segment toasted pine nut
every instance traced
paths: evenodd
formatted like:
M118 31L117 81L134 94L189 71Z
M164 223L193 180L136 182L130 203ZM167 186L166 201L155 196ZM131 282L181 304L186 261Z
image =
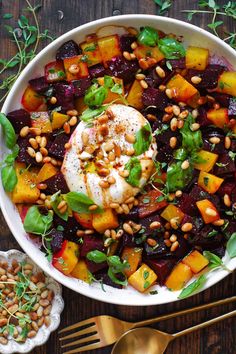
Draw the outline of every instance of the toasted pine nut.
M133 42L131 45L131 47L133 50L137 48L138 46L137 42Z
M133 144L134 143L136 139L134 135L132 134L126 134L125 136L125 140L130 143Z
M25 137L29 134L30 128L28 126L24 126L20 131L20 135L21 137Z
M27 150L28 154L32 157L34 158L36 154L35 150L31 147L28 147Z
M125 51L124 50L123 55L126 60L131 60L131 57L129 52Z
M225 139L225 148L228 149L229 149L231 145L231 141L230 137L226 136Z
M147 77L143 74L139 73L140 74L136 74L135 78L140 81L141 80L143 80Z
M170 127L172 131L176 131L177 127L177 118L172 118L170 123Z
M156 221L152 222L149 226L149 228L155 230L153 229L157 229L161 227L161 223L159 221Z
M165 91L166 90L166 86L164 85L159 85L159 90L161 91Z
M52 158L48 156L46 157L44 157L43 161L44 163L48 163L51 162Z
M90 208L87 208L91 211L94 211L98 209L98 205L94 204L88 207Z
M65 144L64 147L67 151L69 149L72 147L71 142L70 144L69 142Z
M199 113L197 109L195 109L192 111L192 115L195 120L197 118Z
M218 137L213 137L209 138L209 140L212 144L216 144L220 143L220 138Z
M127 170L121 170L123 171L119 171L119 175L124 178L128 177L129 175L129 171Z
M173 252L179 247L179 243L180 242L176 241L171 245L170 251Z
M173 97L173 93L172 89L166 89L165 92L168 98L172 99Z
M56 104L57 102L57 98L53 96L52 96L50 100L51 105L52 104Z
M80 69L80 67L76 64L72 64L68 69L69 72L73 75L75 75L79 73Z
M30 132L35 135L37 136L41 135L41 129L39 128L38 128L33 127L29 128Z
M76 125L78 120L76 116L72 116L72 117L69 121L69 125L71 126L75 126Z
M195 76L191 77L191 82L194 84L199 84L202 80L202 78L198 76Z
M111 232L111 237L112 239L116 239L116 235L117 235L115 230L114 229L110 230Z
M44 156L47 156L48 155L48 151L45 147L41 147L40 149L40 153Z
M171 220L170 218L170 224L172 228L177 229L179 226L178 220L176 218L172 218Z
M172 106L174 115L177 116L180 114L180 110L179 106L175 105Z
M103 180L99 182L100 187L106 189L104 188L109 188L110 186L110 184L106 181Z
M133 198L132 196L128 198L125 202L127 204L135 202L134 201L134 196Z
M157 245L157 241L155 239L149 238L147 240L148 246L149 244L152 248L153 247Z
M140 83L140 84L143 89L147 89L148 87L148 85L146 81L145 80L141 80Z
M179 121L178 119L177 125L178 129L181 129L183 127L184 123L184 122L181 118Z
M124 223L123 226L124 231L131 235L133 235L133 231L131 227L128 223Z
M175 193L176 198L177 197L181 197L182 195L182 191L181 190L177 190Z
M105 229L104 236L106 237L110 237L111 236L111 232L108 228L106 231Z
M169 144L171 148L175 148L177 143L177 138L175 137L171 137L169 141Z
M121 229L117 232L116 237L118 239L123 236L124 232L125 231Z
M41 163L43 161L43 157L41 152L37 151L39 152L36 152L35 157L37 163Z
M134 148L130 148L126 150L126 154L127 156L131 156L134 155L135 151Z
M169 239L165 239L164 242L167 247L171 247L172 245L172 244Z
M232 206L231 205L231 203L230 196L227 194L225 194L223 198L224 202L224 204L228 207Z
M190 165L188 160L184 160L186 161L183 161L182 165L181 163L181 168L184 170L189 168Z
M213 222L214 227L215 226L223 226L225 221L223 220L225 219L220 219Z
M99 124L103 124L108 122L109 118L108 120L108 115L106 114L101 115L100 117L98 117L97 121L98 119Z
M110 202L110 206L112 209L116 209L119 208L119 204L117 203L112 202L111 204Z
M134 53L130 53L130 57L132 61L133 60L136 59L136 55Z
M157 74L160 78L164 78L166 75L164 70L159 66L158 65L155 69L155 70Z
M105 177L109 175L110 171L109 169L104 167L105 168L101 168L97 171L100 176Z
M107 124L102 124L99 128L99 130L100 134L104 137L104 136L108 135L109 131Z
M200 128L200 124L198 123L193 123L190 128L192 131L196 131Z
M83 237L85 235L85 231L83 230L77 230L76 235L79 237Z
M122 202L121 207L123 210L124 214L129 214L129 210L130 212L128 205L124 203L123 204Z
M140 60L139 58L139 65L143 70L147 70L149 67L149 65L146 59L145 58L141 58Z
M218 103L214 103L213 106L214 109L216 110L220 108L220 104Z
M135 28L132 27L128 27L127 30L129 33L130 34L134 36L137 36L138 32Z
M192 223L187 223L189 222L185 223L184 223L181 228L181 229L183 232L187 232L191 231L193 227Z
M217 214L217 212L213 209L209 207L207 209L206 207L205 213L210 216L216 216Z
M85 231L85 235L90 235L94 234L94 230L90 229L86 229Z
M176 241L177 241L177 236L174 234L172 234L169 239L172 243Z
M38 149L38 145L37 141L33 138L30 138L29 141L30 144L34 150Z
M78 111L74 109L72 110L68 110L66 113L67 115L72 116L78 116Z
M59 210L63 208L64 208L65 205L67 205L67 202L63 200L58 204L57 209Z
M178 118L183 119L187 117L189 113L188 110L186 110L182 111L179 115Z
M113 184L117 181L116 180L113 176L109 176L107 179L107 180L109 184Z
M70 132L70 126L68 122L65 122L63 126L64 132L67 134L71 133Z

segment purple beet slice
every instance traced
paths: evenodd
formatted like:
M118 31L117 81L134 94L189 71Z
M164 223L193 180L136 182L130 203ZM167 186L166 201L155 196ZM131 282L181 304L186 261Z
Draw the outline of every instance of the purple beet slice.
M85 95L86 90L90 87L92 83L90 78L83 78L81 79L72 81L72 83L74 87L74 93L75 97L80 97Z
M145 260L148 259L156 259L166 257L171 257L174 255L171 251L170 253L170 248L167 247L164 242L164 239L159 237L152 237L157 241L157 245L154 247L149 246L147 242L144 243L144 256Z
M89 75L92 77L90 78L95 78L104 76L106 74L106 70L102 64L96 64L96 65L89 67Z
M196 234L190 234L188 240L189 244L193 245L194 246L200 246L206 249L210 250L217 247L222 244L222 243L224 239L223 235L217 230L210 225L207 225L202 228L200 232Z
M35 136L31 134L30 133L27 137L23 138L19 135L17 141L18 146L19 144L19 153L16 160L19 162L22 162L26 164L27 165L37 165L36 160L29 155L27 151L27 148L30 146L29 141L30 138L34 138Z
M174 69L185 69L186 65L185 62L185 58L183 57L184 58L176 59L169 59L168 61L171 65L173 70Z
M120 289L122 288L122 285L114 283L110 278L107 273L107 268L106 270L104 269L105 270L100 271L102 270L99 271L94 275L96 279L102 281L102 283L106 284L107 285ZM120 273L116 275L117 278L121 278L118 280L124 280Z
M223 66L219 65L208 65L205 70L201 71L192 69L188 70L188 72L185 78L192 84L191 79L193 76L197 76L201 78L201 82L196 85L197 88L204 89L213 89L217 87L219 77L225 69Z
M131 47L131 44L136 41L136 37L129 34L123 34L125 35L121 35L119 41L120 39L120 43L121 51L124 52L124 51L131 52L133 51Z
M74 108L74 87L72 84L62 83L56 83L54 86L55 92L55 96L57 99L57 105L60 106L61 106L62 111L66 111Z
M59 191L60 189L61 193L68 193L69 191L69 189L64 178L63 174L60 172L55 175L44 181L44 182L47 186L47 188L45 191L46 194L51 194L51 195Z
M229 101L228 114L230 116L236 116L236 99L232 97L231 97Z
M105 248L104 246L102 237L99 235L94 236L92 235L85 235L83 238L83 242L80 249L80 256L82 257L86 257L87 253L94 250L98 250L102 252L105 252Z
M209 95L213 97L214 97L217 103L219 103L221 107L228 107L229 105L231 96L230 95L216 92L213 92Z
M148 260L147 263L153 270L156 274L158 277L158 283L160 283L160 285L164 285L165 281L176 263L176 260L172 259L160 259L156 260Z
M163 229L160 225L160 228L154 230L150 228L150 225L151 223L156 221L160 223L161 225L161 219L159 215L155 214L154 214L147 217L140 219L139 222L144 230L144 232L138 236L144 235L148 236L147 237L155 235L158 232L163 231Z
M124 57L115 57L110 61L107 64L110 71L113 76L118 77L123 79L125 83L128 83L134 80L136 74L139 68L139 66L137 60L127 61Z
M44 76L29 80L29 83L33 90L40 94L42 94L49 89L49 84Z
M145 90L142 95L142 101L145 106L155 106L160 110L164 110L166 106L167 107L169 103L169 99L168 98L164 92L154 88L150 87Z
M61 45L57 51L56 56L56 60L63 60L63 59L71 57L76 56L82 53L82 52L77 43L72 40L69 40Z
M48 149L49 155L55 157L56 159L63 160L65 153L65 145L68 141L69 139L69 135L63 133L58 135L57 135L55 139L52 143Z
M53 253L57 253L61 248L64 240L63 232L56 229L52 229L50 233L50 236L52 239L50 243L51 247Z
M7 114L7 118L9 119L13 126L16 133L19 134L20 130L25 126L30 126L31 124L30 114L25 110L24 109L20 109L18 110L12 111Z
M214 170L214 174L219 175L231 174L235 172L236 171L236 167L233 159L228 152L223 153L225 154L220 155L217 161L217 163L214 167L213 172Z

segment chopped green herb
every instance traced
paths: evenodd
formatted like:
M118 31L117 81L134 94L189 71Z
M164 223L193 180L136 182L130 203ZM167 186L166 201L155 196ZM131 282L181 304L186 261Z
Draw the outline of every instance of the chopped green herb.
M143 274L144 281L145 280L147 279L149 275L149 271L145 270Z
M145 281L144 285L144 289L146 289L150 286L150 282L149 281Z
M125 170L129 171L129 175L130 176L126 177L126 182L130 184L135 187L139 187L141 175L142 171L141 164L138 158L134 157L133 156L125 166Z
M209 177L204 177L203 180L205 186L208 186L209 181Z

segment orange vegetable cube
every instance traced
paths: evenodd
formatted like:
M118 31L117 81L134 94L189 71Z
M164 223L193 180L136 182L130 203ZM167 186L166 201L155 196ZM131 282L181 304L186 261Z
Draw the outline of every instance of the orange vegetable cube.
M61 272L66 275L70 274L75 267L78 262L79 251L79 247L76 243L66 240L62 243L62 247L60 251L53 255L52 265L56 268Z
M92 223L93 227L96 231L100 233L104 233L106 229L114 229L119 226L119 224L117 216L113 210L114 209L109 208L107 209L105 209L102 213L98 214L93 214L93 218Z
M152 58L156 60L156 63L164 59L164 55L159 49L156 45L156 47L152 47L141 45L139 45L134 51L134 53L137 58L137 59L148 58Z
M107 62L111 60L114 57L122 55L120 48L118 35L110 35L112 36L103 37L99 39L98 40L98 44L99 50L101 54L104 66L107 67Z
M44 164L41 168L38 174L37 179L37 183L40 183L57 174L58 171L56 167L50 163L44 163Z
M40 190L36 187L37 181L37 170L33 169L26 169L26 164L17 162L15 165L15 169L17 177L17 183L12 193L12 201L15 203L35 203L39 198L40 194Z
M224 179L220 178L216 176L203 171L201 171L199 175L198 181L198 185L203 189L208 192L208 193L213 194L218 190L222 183L223 183Z
M128 283L140 292L144 292L145 291L156 282L157 278L157 276L153 270L147 265L146 264L142 264L142 266L135 271L128 279Z
M189 266L193 273L197 273L201 271L203 269L209 264L209 260L200 253L199 251L195 250L194 250L185 257L182 261L182 263L187 264L185 265Z
M98 45L96 41L91 41L93 42L85 42L81 44L81 48L83 52L83 54L87 56L88 57L88 61L87 62L88 66L91 66L102 62L102 58Z
M183 219L185 214L181 211L181 209L172 204L169 204L164 210L161 214L161 217L168 221L169 221L172 219L176 220L176 226L171 226L177 229L178 228L178 224L182 224L181 223Z
M207 119L209 120L215 125L220 128L222 128L229 123L228 113L228 109L226 108L221 108L217 109L210 109L207 113Z
M168 277L165 283L166 287L171 290L176 291L182 289L187 282L192 278L192 272L189 266L181 262L174 267L174 268Z
M186 51L186 65L187 69L205 70L205 69L208 64L209 55L209 51L208 49L190 46L189 46Z
M115 100L116 100L116 104L120 103L122 104L123 102L121 98L120 100L120 94L113 92L109 89L108 92L108 94L106 98L103 102L103 104L106 104L111 102ZM124 97L124 91L123 80L119 78L113 77L113 82L118 85L122 88L122 94ZM104 86L104 77L99 77L101 78L97 78L99 85Z
M60 61L49 62L45 67L45 74L46 80L50 83L52 83L64 80L66 76L63 63Z
M163 208L168 204L166 200L157 201L158 197L162 196L163 195L159 190L153 189L146 193L141 195L139 199L139 217L142 218L143 218L153 213L158 210L162 209Z
M197 200L196 204L198 208L205 223L206 224L208 224L220 219L220 216L215 206L210 200L206 199L198 201Z
M216 162L218 158L218 154L213 153L205 150L200 150L197 154L201 162L196 163L194 164L194 168L195 168L202 171L208 172L212 169Z
M29 86L28 86L24 92L22 97L22 101L21 102L23 106L26 110L31 112L33 111L37 111L45 102L45 101L44 97L40 95Z
M67 122L70 117L68 115L60 113L56 111L53 111L51 116L51 120L52 130L54 130L62 128L65 122Z
M52 126L50 118L48 112L32 112L31 115L31 125L32 127L41 129L41 132L47 134L52 132Z
M83 55L80 55L72 57L68 58L65 58L63 61L65 69L66 75L66 77L68 81L77 80L84 77L88 77L89 74L88 69L87 63L84 61L84 57ZM76 69L78 69L73 72L74 67Z
M228 72L223 72L220 76L218 80L218 85L216 89L217 92L225 93L234 96L236 96L236 72L234 71L226 71Z
M142 248L132 247L124 247L123 251L121 256L122 260L126 260L129 264L129 268L125 269L124 273L125 273L127 277L131 276L137 269L142 259Z
M85 261L83 260L79 260L77 264L75 266L70 274L73 277L81 280L87 283L90 283L90 274L87 266Z
M93 227L92 222L93 216L92 214L88 214L73 212L73 215L74 217L80 224L81 225L85 228L92 229Z
M193 107L197 107L197 101L200 96L200 95L197 89L190 83L186 80L179 74L173 76L168 82L166 86L169 89L173 89L174 95L173 99L178 102L183 102L187 103Z
M132 85L130 89L127 97L127 101L129 105L139 110L143 108L142 95L142 94L144 90L140 83L140 81L136 80L135 80Z

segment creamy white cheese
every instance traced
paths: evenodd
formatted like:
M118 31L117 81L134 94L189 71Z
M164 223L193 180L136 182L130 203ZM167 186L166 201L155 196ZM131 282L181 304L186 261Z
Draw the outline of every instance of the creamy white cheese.
M66 151L62 167L62 172L70 190L83 193L90 197L96 204L104 208L108 208L111 202L122 204L131 196L135 196L146 183L150 177L153 167L153 160L157 152L157 147L154 137L147 151L137 157L140 162L142 170L139 186L139 188L133 186L126 182L125 178L119 175L119 171L123 171L126 164L133 156L128 156L125 152L129 149L133 148L133 144L128 142L125 138L125 134L130 134L135 136L138 131L148 123L141 113L135 109L121 104L113 104L108 108L112 118L106 123L108 127L108 134L103 139L99 133L99 125L96 119L93 127L87 127L85 123L81 121L76 128L71 137L70 142L71 147ZM103 153L106 162L106 166L110 172L107 177L102 177L97 173L96 166L98 159L96 155L98 150ZM114 161L107 161L108 152L105 151L104 144L110 142L120 147L121 151L120 157L116 157ZM103 188L98 184L102 181L106 180L110 176L115 177L115 183L111 184L109 188ZM86 132L88 136L88 143L84 146L82 136L83 132ZM88 153L85 149L88 145L94 149L94 153ZM104 162L103 157L99 161Z

